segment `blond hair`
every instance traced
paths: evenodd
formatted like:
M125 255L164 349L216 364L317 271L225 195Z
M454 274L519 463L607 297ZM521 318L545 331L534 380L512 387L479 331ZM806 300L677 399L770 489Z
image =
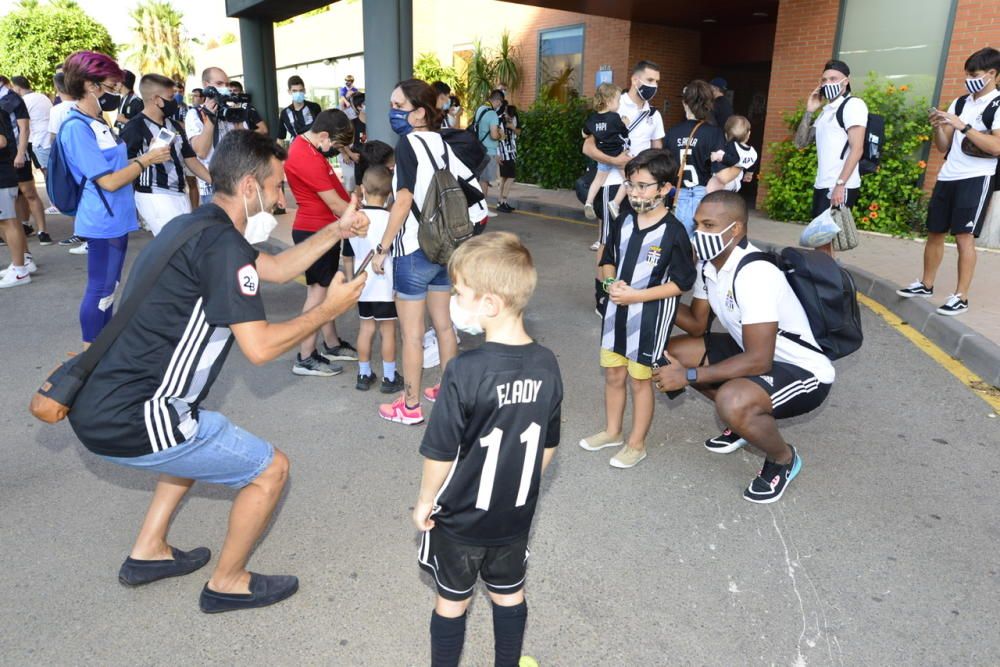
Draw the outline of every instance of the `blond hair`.
M593 100L595 110L600 111L605 111L612 100L620 97L622 93L621 89L612 83L602 83L597 88Z
M751 130L751 126L750 122L745 116L733 115L726 121L724 129L726 141L737 140L744 143L748 140Z
M469 288L478 296L489 294L496 295L515 314L521 315L532 295L537 283L537 275L530 252L515 234L504 232L491 232L472 238L455 250L449 262L449 275L453 284L461 283Z

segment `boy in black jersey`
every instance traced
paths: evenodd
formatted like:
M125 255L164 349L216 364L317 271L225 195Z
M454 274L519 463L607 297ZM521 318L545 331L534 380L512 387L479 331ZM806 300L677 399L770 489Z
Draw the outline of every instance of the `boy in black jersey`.
M483 346L459 355L448 366L419 452L425 457L420 494L413 512L414 523L423 532L418 558L420 566L434 576L438 594L431 622L432 664L436 667L458 665L464 643L466 611L478 577L483 579L493 603L496 666L514 667L519 661L527 613L523 590L528 554L527 543L542 474L553 456L560 437L562 382L555 354L534 342L524 330L523 311L538 281L530 254L513 233L487 233L465 242L453 255L449 267L454 293L451 308L453 322L463 331L487 334Z

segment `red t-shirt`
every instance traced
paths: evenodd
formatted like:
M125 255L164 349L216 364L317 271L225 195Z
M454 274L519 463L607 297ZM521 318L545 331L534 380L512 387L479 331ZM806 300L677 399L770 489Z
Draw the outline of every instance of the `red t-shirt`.
M314 232L339 219L317 193L333 189L345 201L351 200L332 166L322 154L300 134L291 143L284 166L286 178L298 205L297 211L293 226L295 230Z

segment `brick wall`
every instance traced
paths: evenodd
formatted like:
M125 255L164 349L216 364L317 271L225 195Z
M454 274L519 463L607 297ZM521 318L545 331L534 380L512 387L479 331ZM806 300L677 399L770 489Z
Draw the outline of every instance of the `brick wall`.
M965 85L964 62L972 53L986 46L1000 48L1000 3L995 0L959 0L955 20L938 108L946 109L950 102L960 95L966 93ZM932 188L944 160L942 153L932 148L929 160L925 185L927 189Z
M762 159L762 172L767 173L773 158L767 147L770 143L784 140L791 135L782 119L784 114L794 109L818 84L823 64L832 57L840 4L839 0L782 0L779 5L771 74L767 104L767 112ZM766 193L766 186L761 182L757 204L761 206Z

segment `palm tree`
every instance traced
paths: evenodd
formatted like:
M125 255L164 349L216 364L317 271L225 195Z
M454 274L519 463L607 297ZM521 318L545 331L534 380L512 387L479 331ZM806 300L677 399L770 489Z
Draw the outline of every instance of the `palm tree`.
M130 14L133 24L132 29L136 37L127 61L142 73L158 73L176 80L182 80L194 72L194 61L187 46L187 40L182 33L182 22L183 14L175 9L168 0L143 0Z
M31 11L39 8L40 4L40 0L19 0L15 7L20 10L27 10Z
M473 111L486 102L493 87L494 75L493 64L486 49L478 41L474 43L471 55L468 61L466 72L466 82L467 108Z
M522 83L522 72L518 50L511 42L509 31L504 31L501 36L499 47L497 48L491 64L495 80L498 85L502 83L507 85L511 91L516 91Z
M50 4L54 7L60 9L80 9L79 3L75 0L50 0Z

